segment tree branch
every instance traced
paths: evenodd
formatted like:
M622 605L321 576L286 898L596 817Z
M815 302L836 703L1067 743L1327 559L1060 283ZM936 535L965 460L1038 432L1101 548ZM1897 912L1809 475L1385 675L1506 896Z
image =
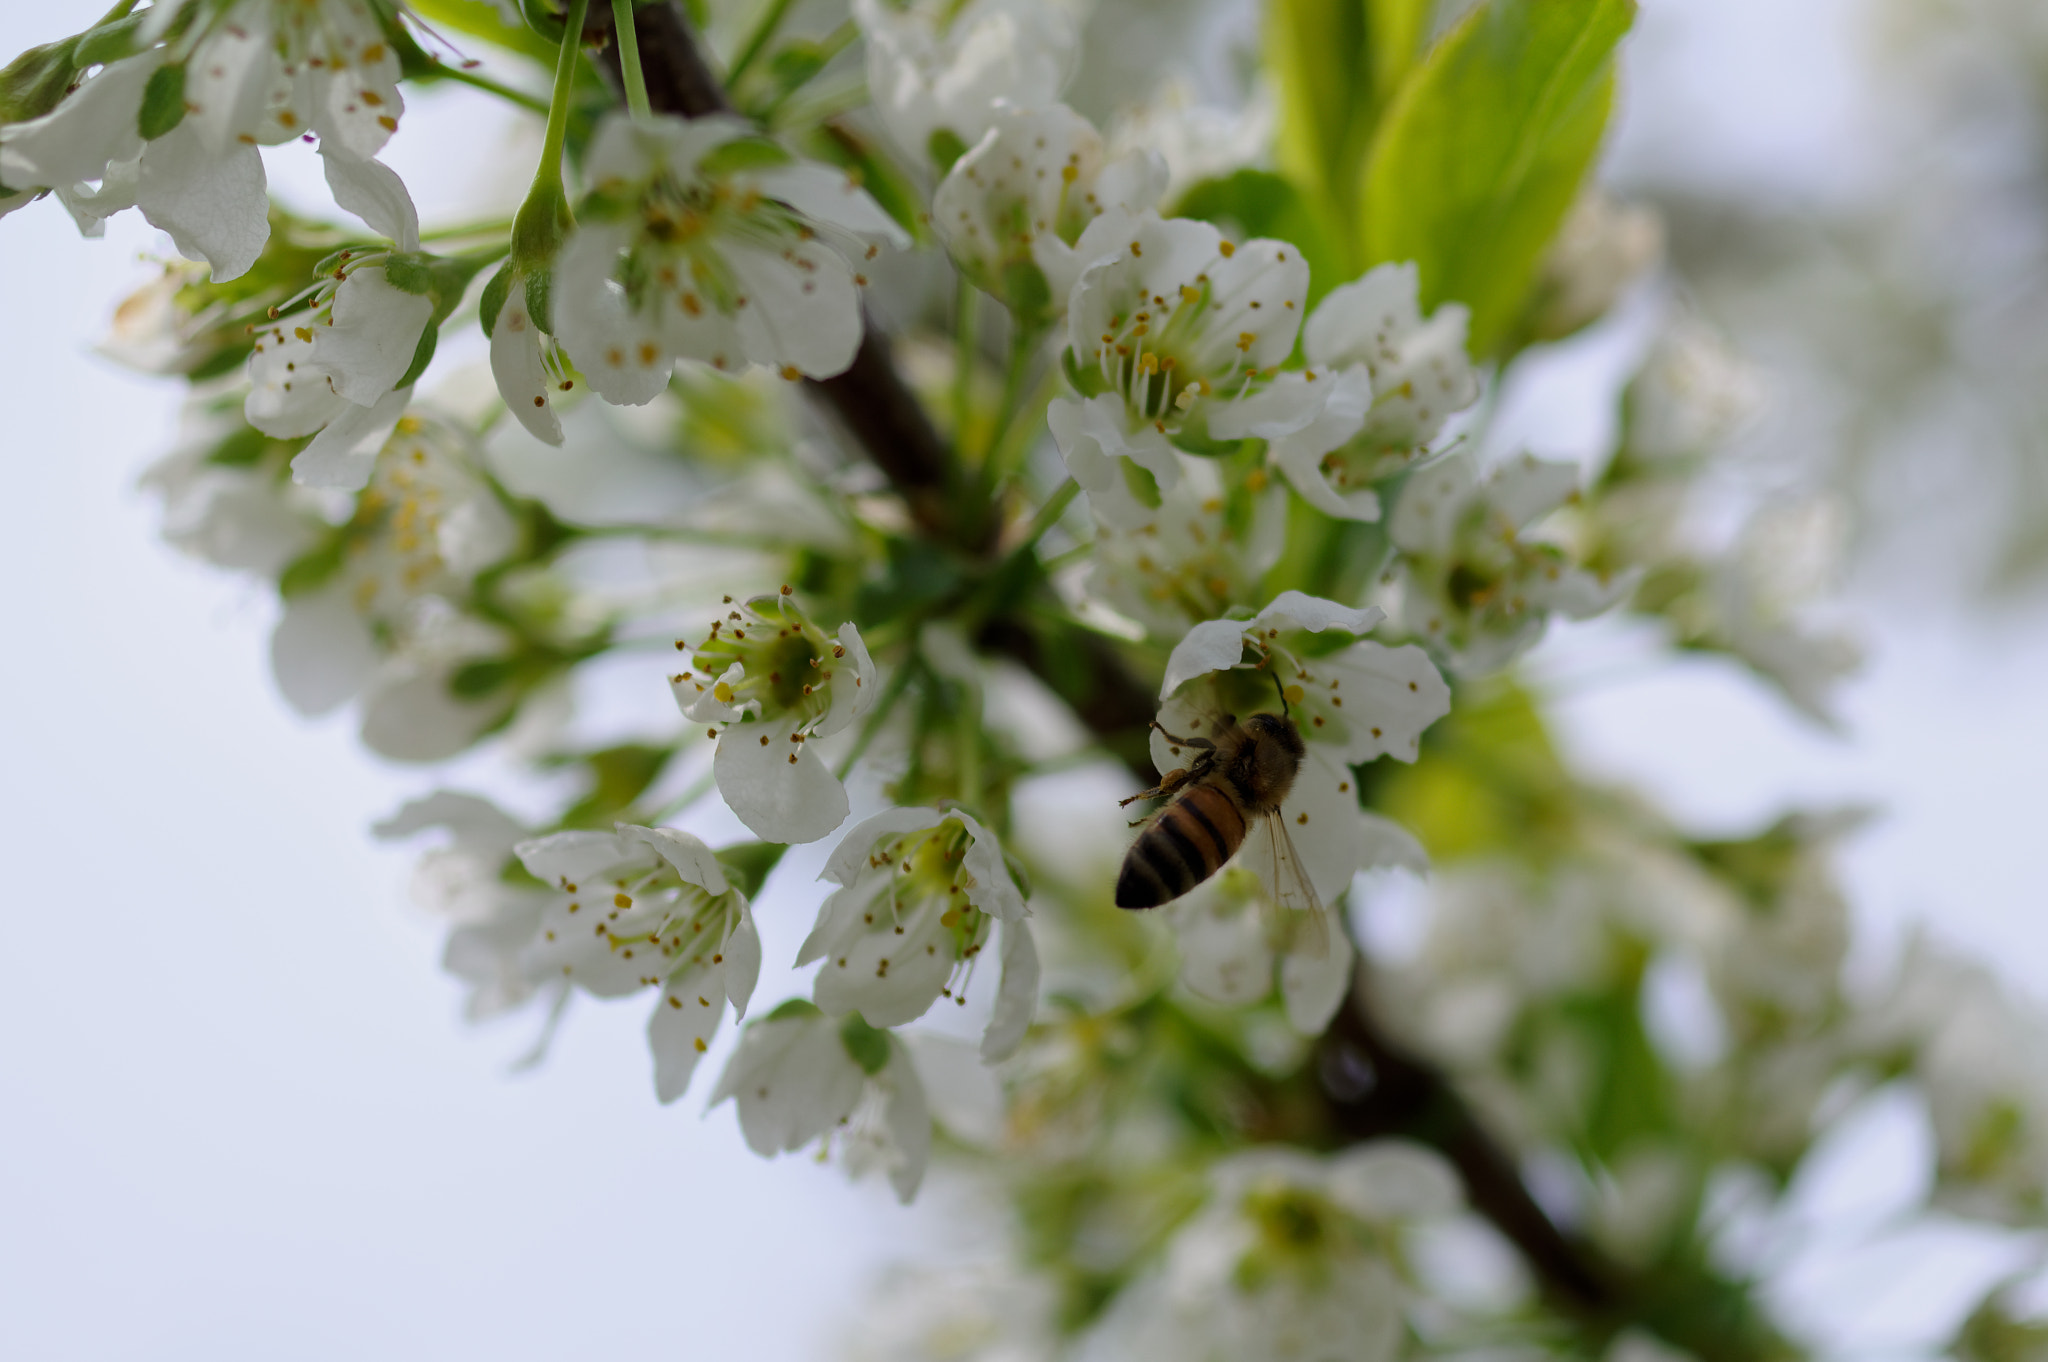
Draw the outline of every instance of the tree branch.
M1375 1021L1362 994L1339 1014L1317 1049L1315 1074L1331 1130L1351 1142L1398 1135L1435 1147L1458 1169L1471 1205L1517 1247L1556 1306L1596 1326L1628 1315L1620 1274L1594 1249L1561 1230L1527 1192L1510 1154L1483 1126L1443 1072L1407 1050ZM807 385L905 499L921 531L942 544L981 555L993 544L993 517L961 517L953 503L957 463L893 363L887 338L870 323L855 362L844 374ZM1014 612L990 619L976 640L984 649L1006 654L1050 684L1100 740L1145 780L1152 776L1146 733L1157 707L1150 689L1139 683L1110 642L1084 630L1069 629L1052 636ZM636 10L636 23L650 103L656 110L696 116L732 110L700 53L679 2L667 0ZM617 56L608 44L604 67L617 83ZM610 29L607 14L594 15L591 36Z

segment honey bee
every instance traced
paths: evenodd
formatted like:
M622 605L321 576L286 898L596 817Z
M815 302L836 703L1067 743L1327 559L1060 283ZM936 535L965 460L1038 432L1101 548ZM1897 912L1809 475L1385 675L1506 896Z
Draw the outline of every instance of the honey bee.
M1176 736L1154 722L1169 742L1198 752L1190 767L1167 772L1157 786L1120 802L1124 805L1151 797L1171 800L1142 828L1124 858L1115 892L1116 905L1130 910L1152 908L1182 896L1217 874L1234 855L1262 878L1283 925L1301 924L1309 936L1296 944L1319 956L1328 948L1325 911L1294 846L1281 811L1305 756L1304 741L1286 712L1254 714L1240 723L1225 714L1213 718L1214 738Z

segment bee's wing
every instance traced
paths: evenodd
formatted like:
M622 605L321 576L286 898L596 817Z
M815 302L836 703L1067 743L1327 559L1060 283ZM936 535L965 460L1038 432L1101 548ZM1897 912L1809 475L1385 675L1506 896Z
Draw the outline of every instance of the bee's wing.
M1276 937L1291 952L1322 958L1330 949L1327 913L1293 843L1284 816L1276 809L1258 818L1248 835L1244 863L1257 869L1266 880Z

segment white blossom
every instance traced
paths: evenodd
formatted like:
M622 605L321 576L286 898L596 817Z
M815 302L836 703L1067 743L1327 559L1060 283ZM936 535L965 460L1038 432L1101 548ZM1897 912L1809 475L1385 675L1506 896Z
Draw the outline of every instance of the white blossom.
M1680 310L1667 322L1629 387L1626 400L1625 446L1630 455L1653 461L1699 457L1710 453L1756 415L1764 400L1764 383L1756 367L1733 349L1724 335L1695 314Z
M1377 608L1352 609L1292 591L1283 593L1251 620L1214 620L1193 627L1168 659L1158 724L1151 737L1154 766L1163 773L1188 766L1194 755L1174 739L1211 740L1226 716L1242 717L1282 701L1305 743L1304 758L1278 814L1312 889L1325 905L1333 901L1358 871L1376 864L1418 864L1421 850L1403 832L1361 811L1350 768L1384 754L1414 761L1422 730L1449 710L1449 689L1421 649L1408 644L1396 649L1366 639L1311 659L1295 651L1296 631L1364 634L1383 618ZM1252 829L1235 863L1257 881L1257 889L1235 875L1174 913L1191 987L1220 1001L1238 1002L1266 996L1277 964L1291 1022L1307 1034L1319 1033L1343 997L1350 980L1351 948L1341 929L1315 934L1247 906L1280 903L1285 887L1273 881L1280 868L1262 840L1274 834L1262 826ZM1256 661L1251 671L1242 666L1248 652Z
M1378 520L1381 507L1371 484L1406 465L1441 429L1447 417L1476 401L1480 386L1464 350L1469 311L1461 304L1444 304L1425 321L1419 312L1417 267L1410 263L1381 265L1323 298L1303 330L1304 351L1310 364L1332 370L1333 395L1315 421L1272 441L1272 457L1290 482L1309 504L1339 519Z
M1025 321L1057 317L1065 308L1074 283L1087 262L1077 247L1084 230L1102 217L1134 225L1138 213L1156 206L1165 184L1164 166L1156 154L1138 149L1109 160L1095 126L1066 106L1056 104L1038 108L999 107L992 127L952 168L933 195L932 223L954 261L971 282L1000 299Z
M1000 925L1001 980L981 1050L986 1061L1005 1059L1020 1044L1036 1005L1039 963L1026 918L1029 912L1005 862L1000 842L969 814L925 808L895 808L863 821L847 833L820 876L840 886L826 898L795 963L800 966L823 960L814 991L815 1001L829 1016L857 1012L873 1027L891 1027L920 1017L942 996L963 1005L976 961Z
M1176 637L1193 624L1223 615L1233 602L1256 597L1262 576L1278 559L1285 538L1287 502L1285 488L1260 470L1234 495L1221 483L1218 461L1182 456L1175 485L1133 525L1097 523L1087 582L1088 593L1161 639Z
M761 947L745 895L731 885L717 859L701 840L678 830L619 824L615 832L567 831L519 843L515 850L527 870L555 891L524 959L537 978L559 977L596 997L615 997L654 988L658 997L647 1027L658 1098L669 1103L683 1094L730 1001L736 1017L744 1016L761 965Z
M407 415L377 454L351 520L339 530L338 565L321 587L289 597L272 641L273 668L285 697L300 713L320 715L350 700L368 684L380 657L403 648L431 621L430 611L462 597L477 574L502 559L516 547L517 527L480 471L478 451L465 435L444 421Z
M1313 421L1328 390L1310 370L1272 382L1294 346L1308 284L1308 266L1291 244L1263 239L1232 244L1208 223L1184 219L1162 220L1149 212L1132 225L1116 216L1101 217L1080 236L1078 251L1092 260L1073 287L1068 314L1068 369L1084 386L1081 400L1056 399L1047 417L1069 471L1090 497L1091 508L1107 523L1130 529L1143 521L1150 499L1130 487L1128 471L1145 471L1160 494L1170 492L1180 478L1174 443L1276 437Z
M619 114L602 125L585 164L592 192L555 266L550 302L557 336L593 388L609 402L642 406L665 389L678 356L728 370L759 362L794 376L830 377L851 364L863 331L856 261L909 239L845 173L812 163L762 163L779 154L737 116L659 117L641 123ZM735 145L760 155L720 155Z
M857 1019L831 1020L810 1004L795 999L747 1027L711 1099L712 1106L733 1098L748 1147L765 1158L837 1139L850 1175L882 1171L904 1203L914 1198L929 1158L931 1123L923 1088L907 1049L900 1040Z
M1499 668L1539 639L1552 613L1583 619L1606 611L1634 589L1634 573L1606 578L1575 566L1558 546L1523 537L1521 531L1577 494L1577 468L1521 455L1481 479L1470 457L1453 454L1412 475L1404 488L1388 529L1400 555L1401 619L1460 675L1479 675Z
M504 873L518 843L529 835L522 824L487 799L445 789L411 801L372 829L379 838L401 840L431 829L446 829L450 841L422 855L413 875L413 898L452 924L443 955L443 968L471 986L464 1013L471 1021L493 1017L529 1001L540 983L528 954L552 895L536 884L511 882Z
M997 101L1029 109L1055 103L1078 56L1079 27L1064 7L1046 0L972 0L958 8L929 0L917 0L901 10L885 0L853 0L853 14L866 39L868 84L875 108L891 136L912 158L942 160L942 146L951 138L956 151L975 145L998 119Z
M550 388L566 384L558 345L541 331L528 306L526 275L513 273L505 300L491 325L489 357L492 376L507 409L530 434L547 444L559 446L563 443L562 423L552 404Z
M139 206L148 221L171 234L182 254L211 263L215 280L233 279L250 269L268 239L268 196L258 148L311 135L330 160L368 161L385 144L402 114L398 56L369 0L240 0L227 5L167 0L151 8L144 32L150 41L169 35L171 42L110 63L37 120L0 128L0 179L12 187L54 189L86 228L123 207ZM169 131L145 142L139 127L145 89L158 70L181 66L183 113Z
M307 311L274 322L258 333L248 368L252 384L244 409L249 424L278 439L317 435L293 463L294 476L307 485L357 489L369 478L377 449L398 424L410 398L411 386L399 387L412 368L436 309L432 297L396 287L386 275L390 252L373 251L350 257L316 288ZM391 238L398 252L419 250L417 212L398 177L377 162L323 158L339 201Z
M1121 108L1109 123L1108 140L1111 155L1121 156L1144 149L1163 159L1169 175L1162 197L1171 204L1196 183L1262 163L1271 147L1276 119L1270 98L1260 89L1240 108L1202 103L1195 82L1181 72L1168 77L1146 101Z
M162 499L162 518L159 531L164 540L181 551L215 565L272 580L295 559L311 548L323 529L321 495L288 482L274 464L221 461L215 457L227 441L245 430L237 403L229 407L227 397L209 395L190 398L181 416L180 445L144 472L140 484Z
M1097 1355L1150 1361L1227 1362L1253 1357L1280 1362L1391 1362L1403 1352L1408 1291L1400 1269L1402 1236L1410 1226L1448 1216L1460 1203L1455 1176L1439 1156L1418 1146L1384 1140L1355 1147L1328 1160L1291 1150L1267 1149L1236 1155L1212 1169L1210 1197L1204 1209L1176 1230L1158 1274L1124 1291L1102 1328Z
M1662 216L1647 206L1622 202L1596 185L1583 190L1564 221L1544 263L1526 325L1536 340L1564 337L1603 317L1634 282L1656 267L1665 250Z
M1059 1355L1056 1294L1050 1284L1003 1262L973 1263L950 1262L928 1268L896 1269L884 1278L874 1295L863 1299L857 1314L849 1322L851 1333L847 1355L851 1362L1053 1362Z
M875 699L876 670L856 627L849 621L830 637L802 613L786 590L779 596L758 596L730 609L691 652L691 669L671 676L671 687L687 718L710 726L718 744L713 767L720 793L741 821L764 840L809 843L828 835L844 821L850 807L843 787L810 743L846 728L867 711Z

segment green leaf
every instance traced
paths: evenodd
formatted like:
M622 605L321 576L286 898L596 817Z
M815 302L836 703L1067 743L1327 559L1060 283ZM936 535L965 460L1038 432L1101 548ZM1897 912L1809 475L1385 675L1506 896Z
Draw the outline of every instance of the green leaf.
M563 814L563 827L609 828L660 774L674 753L673 748L636 744L625 744L588 753L581 759L591 774L591 786L586 796Z
M889 1032L869 1025L858 1013L848 1015L841 1027L840 1036L846 1052L865 1073L871 1076L879 1072L888 1064L890 1056Z
M775 1007L761 1020L771 1022L795 1018L805 1018L823 1015L822 1011L811 1001L801 998L790 998Z
M447 686L451 694L463 700L481 699L511 682L517 671L516 661L508 658L487 658L465 663L454 671Z
M314 591L332 579L339 571L344 562L346 539L344 531L336 527L321 544L287 565L280 576L279 589L281 597L289 599Z
M523 0L520 7L531 23L547 25L543 31L527 25L507 24L497 6L489 0L408 0L406 8L426 21L434 30L462 33L524 56L551 69L555 63L561 19L538 0Z
M1419 267L1425 308L1456 299L1472 308L1471 349L1478 356L1494 352L1519 314L1539 263L1595 158L1613 101L1615 47L1634 19L1634 0L1490 0L1457 24L1412 74L1381 122L1362 176L1360 237L1365 265L1414 259Z
M184 64L167 64L154 71L146 84L138 115L138 130L145 141L153 141L167 134L180 124L187 110L184 97L185 71Z

